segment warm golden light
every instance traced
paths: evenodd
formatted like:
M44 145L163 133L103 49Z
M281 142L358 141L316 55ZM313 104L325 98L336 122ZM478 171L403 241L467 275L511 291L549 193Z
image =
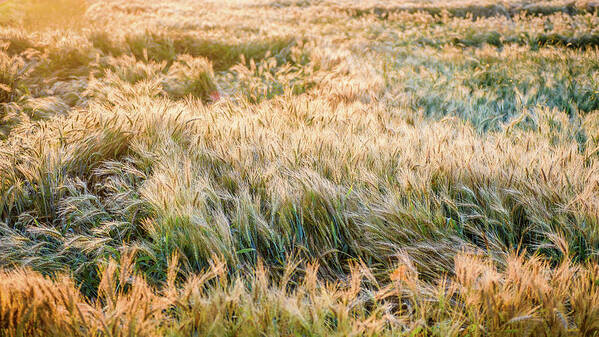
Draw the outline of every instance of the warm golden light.
M414 1L406 0L234 0L230 1L154 0L13 0L0 3L0 336L594 336L599 330L599 47L599 4L587 1L484 0Z

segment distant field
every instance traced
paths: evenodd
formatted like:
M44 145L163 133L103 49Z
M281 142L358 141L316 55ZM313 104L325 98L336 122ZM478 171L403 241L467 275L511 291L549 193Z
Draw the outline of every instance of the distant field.
M0 336L599 336L599 1L439 1L259 0L237 1L13 0L0 3Z

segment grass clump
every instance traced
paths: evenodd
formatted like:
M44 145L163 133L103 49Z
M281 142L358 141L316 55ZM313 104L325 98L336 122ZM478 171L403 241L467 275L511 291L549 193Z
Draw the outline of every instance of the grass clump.
M199 57L195 58L189 55L180 55L169 69L165 83L165 91L174 98L181 98L190 95L204 100L208 100L218 94L211 62L205 58Z

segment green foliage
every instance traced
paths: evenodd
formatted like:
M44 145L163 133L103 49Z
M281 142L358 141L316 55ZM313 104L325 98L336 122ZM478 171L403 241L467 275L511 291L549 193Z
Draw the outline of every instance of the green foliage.
M183 2L108 1L10 2L3 4L0 37L0 267L6 270L0 276L0 335L90 336L222 335L405 336L522 335L591 335L597 331L597 288L599 141L599 65L595 39L599 18L592 4L552 2L526 4L514 1L478 4L463 1L432 4L376 0L369 1Z

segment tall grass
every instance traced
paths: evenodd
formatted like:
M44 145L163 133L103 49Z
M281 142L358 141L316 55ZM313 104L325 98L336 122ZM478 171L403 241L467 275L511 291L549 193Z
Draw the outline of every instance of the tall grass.
M422 281L409 263L398 265L390 274L391 282L386 286L378 285L367 268L356 265L344 283L326 284L318 280L319 265L310 264L300 271L295 263L287 266L280 279L271 279L261 262L248 274L227 277L224 263L214 259L209 268L181 282L177 281L176 258L170 260L165 283L159 289L148 285L130 264L134 256L130 252L118 263L111 261L102 267L97 299L91 300L82 298L70 277L61 276L53 281L27 269L3 273L0 283L0 330L4 335L25 336L151 336L162 335L185 336L191 335L216 336L244 334L250 336L270 335L367 336L412 336L513 335L524 336L574 334L586 336L597 334L597 265L571 266L567 262L554 269L536 258L525 261L519 256L510 256L504 270L498 270L493 264L471 255L458 255L455 260L456 275L431 284Z
M599 86L595 36L599 19L588 3L503 3L391 4L382 0L360 4L322 1L234 2L126 1L6 3L0 34L0 268L0 336L301 335L386 336L597 335L596 291L599 207Z

